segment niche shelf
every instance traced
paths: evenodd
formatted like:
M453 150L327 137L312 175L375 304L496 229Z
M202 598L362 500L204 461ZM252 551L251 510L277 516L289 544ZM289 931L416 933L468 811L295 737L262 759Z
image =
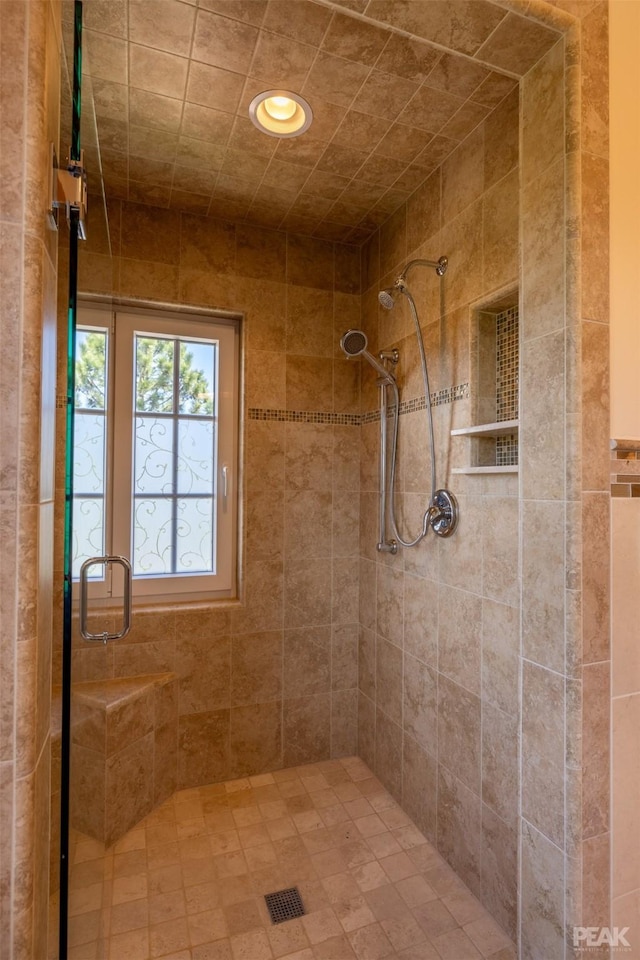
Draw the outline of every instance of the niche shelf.
M451 436L497 437L512 434L518 432L519 422L518 418L509 420L501 421L450 430Z
M474 320L476 350L475 385L475 401L472 416L475 423L450 430L451 437L468 438L468 465L452 469L455 474L512 474L518 472L519 331L518 292L514 290L505 296L476 310Z

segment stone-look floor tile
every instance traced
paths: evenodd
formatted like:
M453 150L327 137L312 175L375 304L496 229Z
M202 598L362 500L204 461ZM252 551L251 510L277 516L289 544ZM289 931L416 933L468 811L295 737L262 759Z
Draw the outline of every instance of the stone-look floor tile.
M234 960L270 960L273 956L267 935L263 930L255 930L250 932L238 935L230 938L231 948Z
M111 851L79 837L72 861L78 868L72 882L78 890L94 892L83 900L84 913L77 916L71 955L81 960L102 956L116 960L272 960L375 960L389 956L405 960L446 960L495 954L495 960L512 960L510 941L360 758L350 757L342 761L325 761L181 791L150 815L142 826L124 836ZM280 926L270 924L263 893L298 885L307 914ZM103 951L99 938L103 896L110 901L111 938Z
M426 940L420 943L415 944L397 954L400 960L442 960L436 949L430 941Z
M379 960L390 955L394 952L393 947L380 924L375 923L361 928L348 935L349 942L359 960Z
M481 960L481 954L466 934L462 929L457 929L434 938L433 942L443 960Z
M149 952L149 929L145 926L144 928L116 935L110 938L108 956L109 960L137 960L142 956L148 956ZM77 956L88 956L88 954L79 952Z
M485 915L464 926L464 931L484 956L492 956L502 950L513 946L501 927L485 914Z
M313 948L312 955L316 960L351 960L355 955L345 935L331 938L317 945ZM286 960L309 960L306 956L296 954L290 957Z
M169 953L188 948L190 943L189 932L186 919L177 919L149 926L149 945L151 958L160 958Z
M223 939L194 947L191 952L191 956L192 960L232 960L231 944L229 939Z
M311 944L317 944L332 937L341 935L343 931L342 927L332 908L323 908L325 909L314 911L302 918L306 934Z

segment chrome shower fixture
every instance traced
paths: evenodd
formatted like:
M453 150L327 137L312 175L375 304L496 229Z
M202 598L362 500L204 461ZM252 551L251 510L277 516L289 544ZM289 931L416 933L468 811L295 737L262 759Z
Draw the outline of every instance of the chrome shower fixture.
M368 342L366 335L363 331L356 329L350 329L343 334L340 343L340 347L348 358L363 356L386 382L395 382L395 377L367 350Z
M395 297L393 288L386 288L378 292L378 299L381 306L390 311L395 305Z
M425 266L434 268L438 276L442 277L446 273L448 265L448 258L445 256L441 256L438 261L434 261L425 259L415 259L408 262L394 282L393 286L379 291L378 298L380 304L384 309L391 310L395 305L397 292L407 294L406 280L406 276L411 269L417 266Z

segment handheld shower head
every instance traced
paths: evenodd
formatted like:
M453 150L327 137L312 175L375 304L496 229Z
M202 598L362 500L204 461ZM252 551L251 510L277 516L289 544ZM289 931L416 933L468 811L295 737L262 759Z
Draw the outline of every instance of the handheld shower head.
M340 341L341 350L349 357L354 357L359 356L366 351L368 341L366 336L363 331L355 329L349 329L343 336Z
M368 341L366 335L363 331L356 329L349 329L342 337L340 341L340 346L347 358L363 356L368 362L387 383L395 384L395 379L392 373L385 369L381 362L374 357L367 349Z

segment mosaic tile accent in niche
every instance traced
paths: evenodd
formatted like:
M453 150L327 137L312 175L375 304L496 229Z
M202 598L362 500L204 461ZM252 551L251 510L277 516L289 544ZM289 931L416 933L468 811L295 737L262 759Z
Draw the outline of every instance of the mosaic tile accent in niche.
M519 414L519 307L515 305L496 315L496 421L517 419ZM496 438L496 466L518 465L518 434L510 434Z
M500 421L518 418L519 376L519 313L517 305L507 309L496 315L496 420Z

